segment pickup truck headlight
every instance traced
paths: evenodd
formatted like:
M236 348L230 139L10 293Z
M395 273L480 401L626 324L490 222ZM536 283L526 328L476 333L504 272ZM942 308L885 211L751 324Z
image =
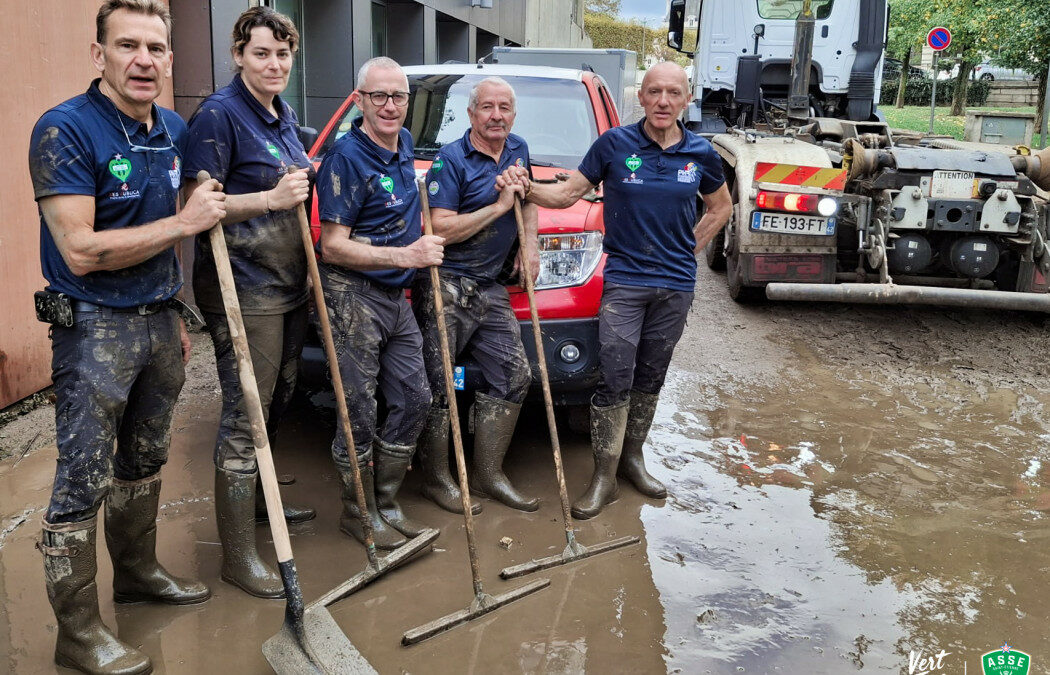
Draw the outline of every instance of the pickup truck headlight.
M593 231L580 233L539 235L539 246L540 273L536 285L536 290L574 286L583 284L590 278L596 268L601 256L603 238L602 233Z

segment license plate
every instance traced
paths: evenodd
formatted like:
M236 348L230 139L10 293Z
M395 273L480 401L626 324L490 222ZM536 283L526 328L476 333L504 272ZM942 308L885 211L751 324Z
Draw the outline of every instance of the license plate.
M834 235L836 222L835 218L798 214L769 213L756 211L753 214L750 230L755 231L805 235Z
M935 170L932 177L930 198L953 199L969 199L975 197L975 176L974 172L939 170Z

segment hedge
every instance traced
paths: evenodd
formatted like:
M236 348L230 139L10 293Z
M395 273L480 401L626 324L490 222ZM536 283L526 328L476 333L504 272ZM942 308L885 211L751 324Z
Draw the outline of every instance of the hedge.
M910 78L906 84L905 97L905 105L929 105L931 96L932 80L927 78ZM990 92L990 83L979 80L970 80L967 95L966 106L981 106L985 104ZM942 106L951 105L956 79L952 78L947 80L939 80L937 84L937 105ZM898 91L899 82L897 78L883 81L880 102L881 106L890 106L895 104Z

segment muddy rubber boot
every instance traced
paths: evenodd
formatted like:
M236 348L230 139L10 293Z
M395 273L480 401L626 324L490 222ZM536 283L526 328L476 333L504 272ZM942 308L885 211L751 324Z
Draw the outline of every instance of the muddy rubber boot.
M119 603L156 602L177 605L186 605L204 602L212 596L210 590L201 582L171 575L156 559L157 517L161 484L160 474L151 477L135 481L124 481L114 478L105 505L105 538L113 564L113 578L114 600Z
M410 519L404 514L396 497L411 463L412 456L415 450L414 446L389 444L376 437L374 444L374 476L376 504L380 516L388 524L409 538L413 538L423 533L428 527Z
M659 395L633 391L630 395L630 403L626 429L617 473L619 477L627 479L639 492L648 497L656 499L666 498L667 492L666 487L646 470L643 452L643 446L649 431L656 409Z
M516 490L503 471L502 465L512 437L521 406L504 400L488 396L479 392L475 396L474 414L475 430L473 469L469 483L472 491L495 499L514 509L534 513L539 507L539 499L526 497Z
M45 578L48 597L58 622L58 633L54 659L56 664L91 674L130 675L152 672L152 662L146 654L120 641L102 622L99 612L95 578L97 570L95 541L97 517L88 521L64 524L44 523L41 540L36 547L43 553Z
M222 580L240 588L252 596L269 599L283 598L285 594L281 578L259 555L256 543L254 511L256 498L256 474L243 474L216 468L215 477L215 498L216 518L223 556L221 575Z
M429 412L425 429L420 438L420 454L423 473L422 495L447 511L458 514L463 514L462 498L458 483L453 477L449 468L449 449L450 413L448 409L433 406ZM482 504L472 502L471 507L472 516L482 512Z
M282 496L283 509L285 518L287 524L297 524L311 520L316 517L316 512L313 508L290 505L284 501ZM258 524L265 524L269 523L269 519L264 496L261 480L257 480L256 486L255 513L255 522Z
M381 518L377 509L373 470L366 460L359 464L362 484L365 495L367 514L372 526L375 547L382 550L393 550L408 542L403 535L388 524ZM343 510L340 519L340 530L364 544L365 540L357 503L352 471L339 468L343 486L342 494Z
M603 407L591 405L591 436L595 467L593 476L586 491L572 506L571 513L573 518L583 520L592 518L600 513L604 506L616 500L618 496L616 473L621 453L628 416L629 400L615 405Z

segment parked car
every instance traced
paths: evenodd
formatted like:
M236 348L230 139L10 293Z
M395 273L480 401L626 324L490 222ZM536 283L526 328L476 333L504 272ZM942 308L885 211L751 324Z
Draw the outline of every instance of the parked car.
M897 59L889 57L885 57L883 61L883 81L898 80L903 66L903 62ZM927 71L909 64L909 79L924 79L928 77Z
M1036 76L1021 69L1007 68L993 64L989 59L986 59L974 67L972 77L983 81L1004 80L1035 80Z
M443 145L460 138L470 125L466 110L469 91L481 78L501 76L516 90L517 114L513 131L527 141L535 180L554 180L555 174L575 169L592 143L603 132L621 123L613 99L604 79L592 72L535 66L446 64L405 67L411 94L405 126L412 134L415 145L417 176L424 175ZM536 301L544 338L544 346L554 403L579 407L587 404L597 381L597 318L603 281L603 205L599 188L566 210L539 210L540 275L536 285ZM352 93L338 108L311 148L310 155L316 165L360 113ZM507 281L512 306L521 324L522 340L533 364L534 381L533 396L540 390L527 295L514 279ZM317 381L326 368L322 349L312 335L304 351L304 379ZM468 359L456 364L464 369L464 389L474 389L481 381L480 370ZM319 234L316 198L311 219L315 240ZM513 254L504 268L509 272Z

